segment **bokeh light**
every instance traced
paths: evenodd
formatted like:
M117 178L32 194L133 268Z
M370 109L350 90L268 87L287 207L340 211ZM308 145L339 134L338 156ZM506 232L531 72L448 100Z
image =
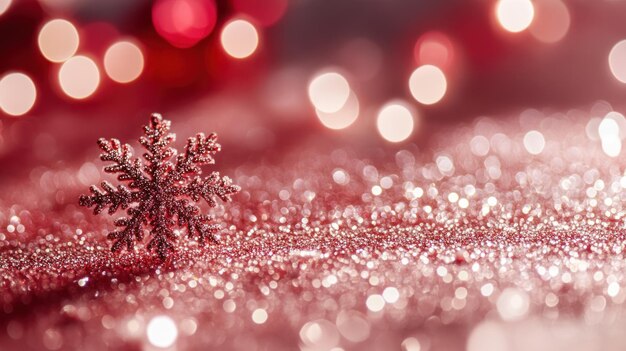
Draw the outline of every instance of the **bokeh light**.
M557 42L563 38L568 32L570 25L570 13L565 3L560 0L542 0L534 2L535 15L529 29L530 33L538 40L545 43L552 43Z
M454 47L448 36L440 32L433 31L423 34L417 41L414 48L414 58L416 63L421 66L424 65L433 65L445 70L446 70L452 65L454 57Z
M377 128L381 136L386 140L392 142L400 142L406 140L413 132L415 124L414 120L414 116L407 104L403 102L392 102L383 106L379 112L377 118Z
M442 70L435 66L431 65L423 65L425 66L418 67L411 75L409 79L409 86L412 96L419 102L426 105L434 104L440 101L445 95L447 88L447 81L445 75Z
M541 132L533 130L526 133L523 139L523 144L525 148L529 153L533 155L537 155L541 153L545 146L545 138Z
M12 0L0 0L0 15L4 14L7 10L8 10L12 3Z
M337 130L346 128L354 123L359 115L360 108L358 99L355 93L351 91L347 102L338 111L331 113L327 113L316 109L316 113L322 124L328 128Z
M351 93L351 89L349 84L345 77L338 73L333 71L319 74L310 81L308 88L308 95L311 102L317 110L326 113L333 113L339 111L346 103Z
M276 23L286 12L288 4L288 0L265 0L261 1L257 0L232 0L232 4L236 12L244 14L254 19L256 24L257 23L262 26L270 26Z
M247 58L255 52L259 43L259 36L257 31L253 24L248 21L241 19L237 19L229 22L223 28L220 39L222 46L228 55L238 59Z
M98 87L100 82L100 72L95 62L91 59L85 56L75 56L63 63L59 72L59 82L62 89L69 97L76 99L83 99L88 97L94 93Z
M624 116L616 112L611 112L603 118L598 127L598 133L600 138L603 151L605 154L611 157L615 157L619 156L621 152L622 144L620 135L623 134L620 127L620 123L624 125Z
M107 50L104 57L104 67L107 74L111 79L119 83L126 83L131 82L138 78L142 72L144 67L144 58L141 50L135 43L128 41L119 41L110 46Z
M529 309L530 303L528 295L525 291L515 288L507 288L502 291L495 305L500 316L503 320L510 321L518 320L526 316Z
M609 54L609 58L608 58L610 70L615 78L622 83L626 83L626 40L622 40L613 46Z
M69 21L62 19L55 19L46 23L39 32L38 39L38 43L39 49L45 58L52 62L64 62L75 54L79 44L79 36L76 27Z
M170 317L163 315L157 316L151 319L147 326L146 332L149 343L156 347L167 348L173 345L176 341L178 337L178 329L175 323Z
M501 26L507 31L515 33L520 32L528 28L532 23L534 16L534 8L533 3L529 0L499 0L496 6L496 17Z
M217 11L216 6L213 0L157 0L154 4L152 10L152 18L153 24L157 32L172 45L181 48L187 48L192 46L210 34L214 28L217 20Z
M30 77L22 73L17 72L13 72L5 75L0 81L0 108L7 114L14 116L20 116L28 112L33 106L36 100L37 96L36 86Z
M507 338L506 332L502 326L492 321L484 321L477 325L471 332L468 338L467 343L466 351L507 351L512 350L510 342Z

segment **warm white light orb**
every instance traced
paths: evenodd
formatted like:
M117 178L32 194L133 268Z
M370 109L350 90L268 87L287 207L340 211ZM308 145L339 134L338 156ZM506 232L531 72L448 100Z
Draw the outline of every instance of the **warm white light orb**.
M532 130L525 134L523 141L524 146L529 153L534 155L538 155L544 150L545 144L545 139L542 133L536 130Z
M76 27L69 21L62 19L55 19L46 23L39 32L38 39L38 45L41 52L45 58L52 62L64 62L75 54L79 45L79 36Z
M140 48L135 44L129 41L120 41L111 45L107 50L104 57L104 67L107 74L111 79L119 83L128 83L137 79L142 72L144 67L144 57Z
M178 335L178 329L175 323L170 317L163 315L157 316L151 319L147 326L146 330L148 341L154 346L161 348L167 348L171 346L176 342Z
M518 320L526 316L528 312L530 305L528 294L523 290L515 288L505 288L498 298L496 305L498 312L503 320L509 321Z
M529 0L499 0L496 6L496 17L501 26L507 31L515 33L520 32L526 29L531 25L535 13L533 3Z
M622 83L626 83L626 40L622 40L614 45L611 50L608 58L610 70L615 78Z
M223 29L221 35L221 42L222 46L228 55L238 59L247 58L255 52L259 43L259 38L258 31L252 23L242 19L237 19L227 23Z
M98 87L100 82L100 75L98 67L93 60L85 56L75 56L63 63L59 72L59 80L62 90L70 97L76 99L83 99L92 95Z
M311 102L317 110L326 113L333 113L338 111L346 104L351 92L350 86L347 80L340 74L336 72L327 72L316 76L309 84L308 91L308 95Z
M411 75L409 81L409 86L412 96L419 102L426 105L434 104L440 101L445 95L447 88L447 81L445 75L442 70L435 66L431 65L424 65L417 68Z
M0 109L11 116L20 116L28 112L33 106L36 100L37 96L36 86L30 77L22 73L16 72L6 74L6 75L0 79Z
M337 130L347 128L355 122L359 115L360 108L358 99L355 93L351 92L347 101L341 109L333 113L326 113L317 109L316 110L316 114L323 125L328 128Z
M400 142L406 140L412 133L415 125L413 114L406 104L399 102L394 102L384 105L378 113L377 122L377 128L381 136L386 140L392 142Z
M8 10L12 3L12 0L0 0L0 15L4 14L7 10Z

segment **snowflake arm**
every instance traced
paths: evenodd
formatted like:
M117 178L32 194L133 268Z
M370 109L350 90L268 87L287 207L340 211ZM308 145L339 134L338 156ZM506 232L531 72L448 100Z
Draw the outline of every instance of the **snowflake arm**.
M136 193L131 192L129 188L121 184L116 188L107 181L103 181L101 184L102 189L92 185L90 188L91 195L81 195L79 202L80 206L90 207L94 206L94 214L100 214L108 205L109 207L108 213L112 214L116 212L118 208L126 209L134 199Z
M231 196L240 191L240 187L232 184L232 180L228 176L220 177L219 172L213 172L207 177L203 178L196 176L186 188L185 191L195 202L202 198L208 203L210 207L217 207L216 197L225 202L231 201Z

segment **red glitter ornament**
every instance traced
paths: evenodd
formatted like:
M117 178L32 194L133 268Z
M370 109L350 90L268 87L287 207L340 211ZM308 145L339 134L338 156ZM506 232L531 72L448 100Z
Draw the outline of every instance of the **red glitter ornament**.
M101 183L103 190L94 185L90 187L91 195L82 195L79 202L81 206L94 207L94 214L99 214L108 206L108 214L114 214L119 208L127 209L128 217L117 218L115 225L124 229L107 234L108 238L115 241L111 251L117 251L125 245L128 250L132 250L134 242L143 240L143 225L148 224L152 225L151 239L147 246L149 250L154 249L163 260L167 256L167 252L173 248L171 242L178 238L173 229L176 224L187 228L189 237L197 236L200 244L207 238L215 242L214 234L220 229L218 225L213 223L212 216L200 214L200 209L188 200L199 201L201 197L212 207L216 206L216 197L225 202L230 201L232 195L240 191L239 187L232 184L231 179L214 171L207 177L201 178L201 166L215 163L213 155L220 151L221 147L216 141L218 136L213 133L206 137L202 132L188 139L184 153L177 156L175 162L171 162L177 151L169 145L175 140L175 134L169 133L170 121L163 119L160 114L152 114L150 124L144 127L144 135L140 139L140 143L148 152L143 155L146 162L142 162L139 158L134 158L129 144L122 145L118 139L107 140L102 137L97 143L104 152L100 157L102 161L112 161L113 165L105 167L105 172L118 174L118 180L131 182L127 185L121 184L116 188L106 180Z

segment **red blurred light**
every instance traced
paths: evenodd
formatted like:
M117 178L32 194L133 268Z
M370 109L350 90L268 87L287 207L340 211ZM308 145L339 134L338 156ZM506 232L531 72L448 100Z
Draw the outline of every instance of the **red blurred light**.
M432 31L422 35L417 41L414 48L414 57L415 61L418 66L427 65L433 65L438 67L445 71L453 64L454 58L454 47L451 41L447 35L440 32Z
M157 32L173 46L181 48L187 48L192 46L210 34L214 28L217 20L217 11L216 6L213 0L157 0L153 6L152 11L152 18L153 24Z
M276 23L286 12L288 4L288 0L233 0L232 4L236 11L247 15L254 19L256 23L262 26L270 26Z

